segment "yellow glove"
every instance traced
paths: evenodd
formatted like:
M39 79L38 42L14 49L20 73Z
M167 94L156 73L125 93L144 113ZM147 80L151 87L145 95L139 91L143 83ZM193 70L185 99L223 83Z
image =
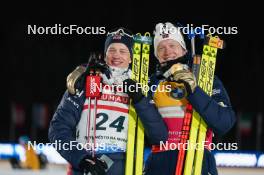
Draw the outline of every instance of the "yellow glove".
M186 89L188 93L188 94L193 93L197 85L196 80L196 79L193 73L188 70L184 69L183 70L183 66L180 64L176 64L178 65L174 67L175 72L173 72L173 78L176 82L183 83L184 83ZM182 67L182 70L181 68Z

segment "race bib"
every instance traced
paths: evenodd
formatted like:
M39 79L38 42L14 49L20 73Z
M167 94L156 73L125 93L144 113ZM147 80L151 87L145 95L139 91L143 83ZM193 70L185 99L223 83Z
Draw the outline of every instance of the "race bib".
M163 119L167 126L168 130L168 143L178 143L180 140L181 131L183 122L184 112L185 107L181 106L174 106L170 107L164 107L158 108L159 111L162 116Z
M91 100L90 110L88 110L88 100L86 100L83 110L81 118L78 124L77 129L76 137L78 142L85 144L87 149L93 149L93 145L96 152L100 153L126 152L127 135L128 125L128 97L121 96L116 94L103 94L101 98L97 101L95 114L95 101ZM95 116L96 114L96 121L94 121ZM87 113L90 111L90 114ZM93 129L96 128L96 130Z

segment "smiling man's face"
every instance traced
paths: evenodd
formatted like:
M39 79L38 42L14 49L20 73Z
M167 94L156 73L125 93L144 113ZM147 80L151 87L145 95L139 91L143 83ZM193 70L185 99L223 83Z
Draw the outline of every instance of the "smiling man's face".
M105 62L106 60L107 65L120 68L127 68L131 62L130 53L126 45L121 43L112 43L108 48L106 53L106 57Z
M171 39L167 39L160 42L157 48L157 55L160 63L163 63L167 61L178 59L180 57L181 57L186 54L186 52L182 47L177 41Z

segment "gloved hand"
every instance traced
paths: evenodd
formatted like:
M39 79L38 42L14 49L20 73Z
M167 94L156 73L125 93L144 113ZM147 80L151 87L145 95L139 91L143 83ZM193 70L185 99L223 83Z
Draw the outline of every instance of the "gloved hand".
M83 87L84 87L85 83L85 79L87 75L89 75L91 70L97 71L101 73L105 73L108 76L110 76L110 74L106 64L98 62L96 63L94 63L86 67L82 65L77 67L76 68L76 69L71 72L67 77L67 88L69 92L70 93L74 95L75 93L76 95L77 90Z
M173 73L173 79L177 82L182 83L184 84L188 94L192 94L194 91L197 85L196 80L196 79L193 73L188 70L182 69L183 70L178 70Z
M93 158L92 156L88 155L84 157L81 161L79 165L80 169L84 172L87 173L91 173L93 175L105 175L106 173L107 168L108 168L106 163L105 161L100 159L96 157Z
M123 88L124 92L128 94L128 95L132 100L134 104L138 103L144 96L142 92L141 86L131 79L127 79L123 81Z

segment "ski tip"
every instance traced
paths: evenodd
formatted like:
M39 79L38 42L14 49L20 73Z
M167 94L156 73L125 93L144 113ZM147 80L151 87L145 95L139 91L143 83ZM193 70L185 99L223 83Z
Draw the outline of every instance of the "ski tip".
M217 36L207 35L205 40L205 44L210 45L208 46L214 47L220 49L224 49L225 47L225 42L222 40Z
M152 44L152 38L150 32L146 32L143 37L141 34L142 33L137 33L134 37L135 42L137 42L150 45Z

